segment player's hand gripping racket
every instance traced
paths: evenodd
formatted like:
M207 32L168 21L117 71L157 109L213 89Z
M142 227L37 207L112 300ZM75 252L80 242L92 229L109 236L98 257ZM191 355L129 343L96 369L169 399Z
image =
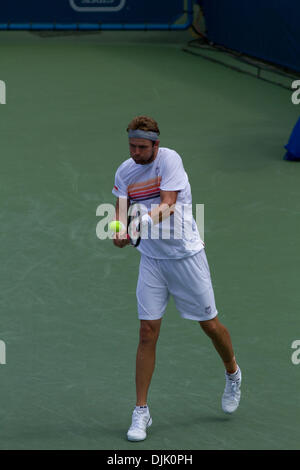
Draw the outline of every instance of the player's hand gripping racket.
M125 225L119 220L114 220L109 224L109 228L112 232L119 233L127 238L131 246L136 247L140 244L141 238L141 230L142 222L141 224L142 216L142 211L139 204L133 204L129 206L127 218L127 232ZM123 244L117 246L121 247L126 246Z
M140 209L139 204L133 204L129 206L128 215L127 237L133 247L137 247L140 243L141 239L141 222L140 224L141 213Z

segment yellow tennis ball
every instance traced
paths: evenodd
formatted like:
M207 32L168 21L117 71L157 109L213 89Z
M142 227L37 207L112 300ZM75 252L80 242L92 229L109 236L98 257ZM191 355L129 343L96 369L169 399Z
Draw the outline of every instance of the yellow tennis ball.
M119 232L124 230L124 224L120 221L112 221L109 225L109 229L114 232Z

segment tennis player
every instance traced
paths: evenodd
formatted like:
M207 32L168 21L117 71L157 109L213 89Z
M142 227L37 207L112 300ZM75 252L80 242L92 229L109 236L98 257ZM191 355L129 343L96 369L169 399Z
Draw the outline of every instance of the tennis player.
M157 123L152 118L145 116L137 116L129 125L127 129L129 140L130 157L117 168L113 193L117 197L115 218L126 224L128 207L134 203L140 203L147 209L140 219L142 238L138 248L141 254L138 280L136 293L140 328L140 335L136 360L136 405L132 415L132 423L127 434L128 441L140 441L146 438L146 432L152 421L147 402L148 391L155 365L156 344L158 339L162 320L170 295L172 295L178 310L183 318L198 321L205 333L209 336L225 367L225 388L222 398L222 409L227 413L232 413L238 408L240 400L241 372L236 361L229 332L218 319L210 273L203 243L192 215L177 226L184 227L180 236L176 236L176 221L182 214L182 208L192 203L191 188L181 158L176 151L159 147L159 137L160 133ZM121 249L130 243L125 233L119 233L114 240L114 244ZM169 230L169 237L164 237L164 224Z

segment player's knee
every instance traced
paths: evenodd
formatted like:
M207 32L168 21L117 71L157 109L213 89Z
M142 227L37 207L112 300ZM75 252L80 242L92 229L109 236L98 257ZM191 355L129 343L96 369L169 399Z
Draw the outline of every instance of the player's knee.
M147 323L145 323L141 325L140 330L140 343L155 343L157 340L159 332L159 330L158 330L149 324Z
M219 324L217 320L213 319L212 320L202 321L204 322L199 322L203 330L208 336L212 337L218 334L219 328Z

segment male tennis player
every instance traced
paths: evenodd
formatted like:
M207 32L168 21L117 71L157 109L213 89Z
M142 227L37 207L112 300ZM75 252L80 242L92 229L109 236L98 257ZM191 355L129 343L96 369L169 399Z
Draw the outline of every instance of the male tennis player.
M136 292L140 327L140 336L136 360L136 403L127 437L131 441L140 441L146 439L146 429L153 423L147 403L147 395L155 364L155 354L162 318L168 302L169 296L173 296L177 308L183 318L198 321L204 331L211 339L224 364L226 381L222 402L223 411L230 414L237 409L240 400L241 372L237 364L228 330L218 320L210 272L203 244L192 214L186 224L184 218L177 227L183 227L180 237L176 235L176 220L182 216L182 208L192 203L190 184L180 156L173 150L159 147L159 137L160 133L157 123L148 116L137 116L128 126L130 158L121 164L116 173L113 194L117 197L115 218L126 224L128 205L139 202L145 206L146 211L141 220L142 238L138 248L141 254L138 283ZM124 233L119 233L114 240L116 247L124 248L129 242ZM169 237L163 237L164 225L169 229Z

